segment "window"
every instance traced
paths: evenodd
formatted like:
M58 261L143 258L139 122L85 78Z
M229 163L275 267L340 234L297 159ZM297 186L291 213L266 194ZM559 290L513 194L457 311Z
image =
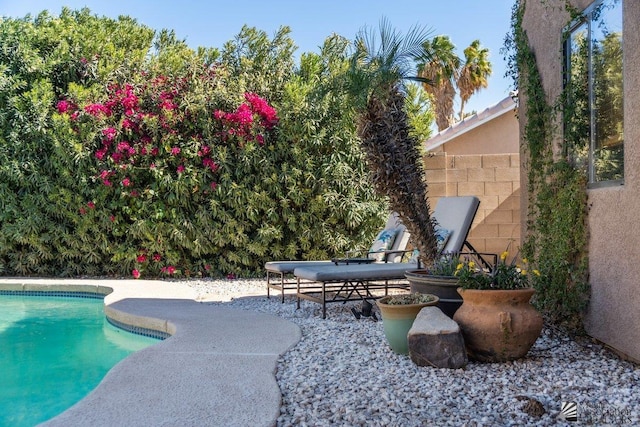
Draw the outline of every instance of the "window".
M565 45L565 78L564 133L567 150L566 154L573 164L584 169L588 175L590 184L622 184L624 176L623 123L623 69L622 54L623 50L622 23L622 0L598 0L583 13L582 17L569 28Z

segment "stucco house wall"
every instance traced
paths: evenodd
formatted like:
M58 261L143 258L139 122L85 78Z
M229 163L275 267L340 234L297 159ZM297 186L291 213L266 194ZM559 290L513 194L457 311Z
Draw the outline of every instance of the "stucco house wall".
M590 235L588 248L591 298L585 324L588 333L623 354L636 361L640 361L640 161L640 93L637 89L640 85L640 0L623 0L624 162L624 185L588 189L589 211L588 221ZM558 3L539 0L527 0L523 23L531 46L534 50L548 101L553 102L562 91L562 31L570 17ZM581 11L592 4L591 0L573 0L572 4ZM523 216L526 212L526 188L522 189ZM526 99L521 99L521 112L525 107ZM521 130L525 119L521 118Z

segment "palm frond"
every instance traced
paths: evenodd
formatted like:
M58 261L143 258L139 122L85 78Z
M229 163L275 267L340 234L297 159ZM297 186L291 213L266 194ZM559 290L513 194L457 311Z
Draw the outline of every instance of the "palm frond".
M424 78L419 76L416 67L416 61L422 61L430 58L429 53L422 48L428 38L431 30L424 27L415 25L411 27L406 35L395 29L387 18L383 17L380 21L378 28L365 27L358 32L354 43L355 51L352 57L352 69L354 73L355 81L367 81L370 86L368 92L378 91L382 88L383 94L388 86L401 85L403 80L408 79L422 82Z

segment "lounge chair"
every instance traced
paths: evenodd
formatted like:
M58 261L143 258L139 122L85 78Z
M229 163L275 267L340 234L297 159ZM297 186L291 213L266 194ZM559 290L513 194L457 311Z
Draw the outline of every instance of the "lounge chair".
M378 235L368 251L348 251L344 256L330 260L310 261L272 261L264 263L267 276L267 297L270 298L270 289L280 290L281 294L281 301L284 302L285 290L297 290L297 280L290 280L295 268L304 267L319 267L340 264L354 264L400 262L406 250L410 235L396 213L391 213L384 228ZM392 236L394 241L385 240Z
M442 197L438 200L433 215L440 228L448 231L448 239L444 247L441 251L442 254L459 254L472 256L486 268L491 269L495 266L497 258L496 254L486 254L478 252L467 239L475 216L479 207L479 199L474 196L459 196L455 197ZM490 257L492 261L485 259Z
M374 295L371 291L383 291L386 296L389 289L396 287L407 288L404 275L406 271L418 268L418 264L414 262L382 263L364 264L328 263L321 265L301 265L294 268L293 273L296 279L297 289L297 303L300 308L300 299L304 299L322 304L322 317L326 319L326 304L330 302L344 302L352 300L363 300L369 298L376 298L384 295ZM460 197L441 197L438 201L433 215L439 227L447 236L442 249L442 253L461 253L465 246L475 253L475 249L467 242L467 237L479 206L479 199L474 196L462 196Z

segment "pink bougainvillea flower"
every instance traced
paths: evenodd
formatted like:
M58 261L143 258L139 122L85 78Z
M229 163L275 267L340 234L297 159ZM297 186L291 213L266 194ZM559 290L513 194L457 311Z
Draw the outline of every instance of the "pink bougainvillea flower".
M112 141L115 137L117 133L117 131L116 129L112 127L109 127L104 129L103 128L102 133L103 135L107 141Z
M95 203L93 201L89 201L87 204L87 206L91 209L95 209Z
M131 180L127 177L125 177L121 182L124 187L128 187L132 185L132 184Z
M87 113L93 116L98 117L102 115L109 116L111 115L111 111L108 107L103 104L97 103L93 104L91 104L86 106L84 109Z
M180 174L184 172L185 168L183 165L179 165L177 168L177 173Z
M149 167L151 169L155 169L156 167L155 163L151 163Z
M57 109L60 114L66 113L70 111L71 110L75 110L75 107L76 108L74 104L66 100L60 100L57 104Z
M238 108L233 116L233 121L245 125L251 124L253 121L253 113L249 105L245 104L241 104Z
M95 154L95 157L100 160L103 160L106 154L107 149L99 149L101 150L97 150Z
M145 254L140 254L136 259L136 260L138 263L142 263L146 262L147 258Z
M129 150L131 147L128 141L122 141L118 143L117 146L116 150L119 152L129 152Z
M171 150L171 155L178 156L176 155L180 154L181 150L179 147L173 147Z
M81 215L85 215L86 213L86 209L83 207L82 206L79 210L79 212Z
M210 147L205 145L206 146L202 146L201 148L198 152L198 156L203 157L203 156L207 156L211 152L211 148Z
M212 172L216 172L217 171L219 167L217 163L215 162L210 158L204 158L202 162L203 166L208 167Z
M259 145L264 145L264 139L263 135L258 134L255 138Z
M264 99L253 93L246 93L245 98L251 105L254 112L260 116L262 120L261 123L265 128L270 129L274 127L278 123L278 119L277 114L275 109L267 103Z
M159 154L159 150L158 147L153 147L151 151L151 155L156 156Z
M106 187L111 187L113 185L110 180L105 179L103 180L102 181L103 185L108 186Z
M207 263L204 267L206 271L209 271L211 268L212 267L208 264Z
M129 118L125 118L122 122L122 128L125 129L132 129L136 127L135 123L131 120Z
M171 265L169 266L167 266L166 269L167 274L172 275L176 272L176 267Z
M69 102L65 100L60 100L56 105L56 106L58 113L62 114L67 112L70 109Z
M115 222L115 217L114 215L110 215L109 219L111 222Z
M220 120L224 119L226 114L224 111L220 110L215 110L213 114L214 118Z
M156 254L153 255L153 260L156 262L158 262L162 260L162 259L161 255L156 253Z
M139 195L138 191L134 190L132 190L129 194L130 196L135 198L139 196Z
M120 89L116 90L115 96L116 98L122 106L126 115L130 116L135 114L135 110L138 105L139 101L133 90L133 86L126 84L124 89Z
M233 280L237 278L236 277L235 274L231 273L230 273L225 277L229 280Z
M211 182L210 185L211 190L215 190L217 187L217 183L215 182Z
M140 271L136 269L135 268L132 272L132 274L135 279L139 279L141 275Z
M177 108L177 106L173 101L169 100L165 100L161 103L160 107L165 110L173 110Z
M117 164L121 162L123 157L121 153L115 152L116 153L112 153L111 156L112 160Z

